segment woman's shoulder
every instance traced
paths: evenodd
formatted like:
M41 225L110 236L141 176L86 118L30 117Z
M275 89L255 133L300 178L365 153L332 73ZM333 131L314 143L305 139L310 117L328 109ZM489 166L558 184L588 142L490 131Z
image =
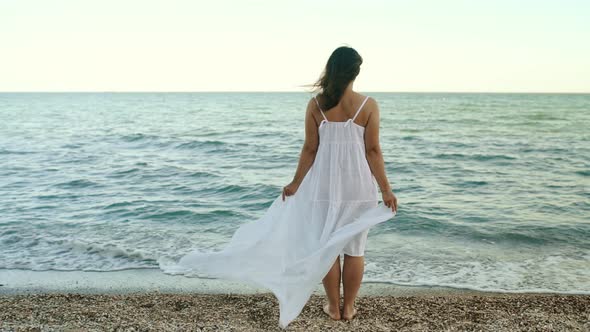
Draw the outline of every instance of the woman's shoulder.
M360 94L362 93L357 93L358 102L361 104L365 112L369 113L374 111L376 108L378 111L378 103L376 99L370 95Z
M370 103L376 104L377 102L375 98L368 94L364 94L356 92L355 93L355 99L358 101L356 102L360 101L361 103L366 99L367 99L366 102L367 104Z
M323 118L319 104L319 101L317 100L315 95L311 96L308 102L306 112L309 113L316 123L319 123Z
M358 111L358 118L363 127L367 127L370 119L375 118L375 114L379 118L379 107L376 99L369 95L365 95L359 93L357 97L358 98L357 102L360 108Z
M307 109L311 111L315 110L319 111L319 100L318 95L313 95L308 99Z

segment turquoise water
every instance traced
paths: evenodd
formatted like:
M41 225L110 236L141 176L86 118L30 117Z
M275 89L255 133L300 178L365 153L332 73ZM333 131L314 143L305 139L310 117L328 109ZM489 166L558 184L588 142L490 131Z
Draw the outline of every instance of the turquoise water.
M311 94L305 93L0 93L0 269L107 271L148 267L158 269L160 264L177 258L194 248L221 249L239 225L261 216L294 174L303 138L304 108ZM590 95L542 94L462 94L370 93L380 104L382 114L381 139L388 174L401 205L395 219L370 229L364 280L409 285L436 285L488 290L590 292L590 99Z

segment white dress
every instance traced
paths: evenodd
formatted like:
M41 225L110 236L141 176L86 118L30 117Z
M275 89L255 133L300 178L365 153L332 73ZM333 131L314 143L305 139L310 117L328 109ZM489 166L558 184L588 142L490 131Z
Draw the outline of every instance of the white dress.
M216 252L207 252L196 249L181 258L176 265L162 267L165 273L202 277L211 277L246 282L268 289L273 292L279 302L280 312L279 326L284 328L298 316L311 295L340 254L363 255L368 231L374 225L392 218L395 214L391 209L378 202L378 192L376 182L365 157L364 128L354 122L368 98L367 96L353 118L345 122L329 122L320 108L323 118L319 128L319 145L315 160L300 184L297 192L283 201L281 193L260 219L247 222L238 228L225 248Z

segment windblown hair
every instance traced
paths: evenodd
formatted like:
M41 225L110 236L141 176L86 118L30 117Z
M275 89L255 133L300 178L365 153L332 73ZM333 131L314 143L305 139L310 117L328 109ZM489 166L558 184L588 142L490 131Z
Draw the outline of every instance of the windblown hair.
M318 95L318 99L321 109L326 111L332 108L338 104L346 88L350 82L356 78L360 71L360 66L363 60L356 50L350 47L342 46L334 50L328 60L324 71L318 80L312 86L322 91Z

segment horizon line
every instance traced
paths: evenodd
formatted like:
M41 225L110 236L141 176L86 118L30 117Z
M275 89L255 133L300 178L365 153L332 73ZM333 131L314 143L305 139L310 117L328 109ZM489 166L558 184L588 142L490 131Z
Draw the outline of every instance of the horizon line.
M287 90L203 90L122 90L118 91L114 90L73 90L69 91L53 90L41 90L37 91L33 90L29 91L21 90L23 91L0 91L0 94L19 93L104 93L187 93L315 93L309 91ZM590 91L505 91L425 91L383 91L375 90L373 91L357 90L358 92L377 93L419 93L462 94L590 94Z

